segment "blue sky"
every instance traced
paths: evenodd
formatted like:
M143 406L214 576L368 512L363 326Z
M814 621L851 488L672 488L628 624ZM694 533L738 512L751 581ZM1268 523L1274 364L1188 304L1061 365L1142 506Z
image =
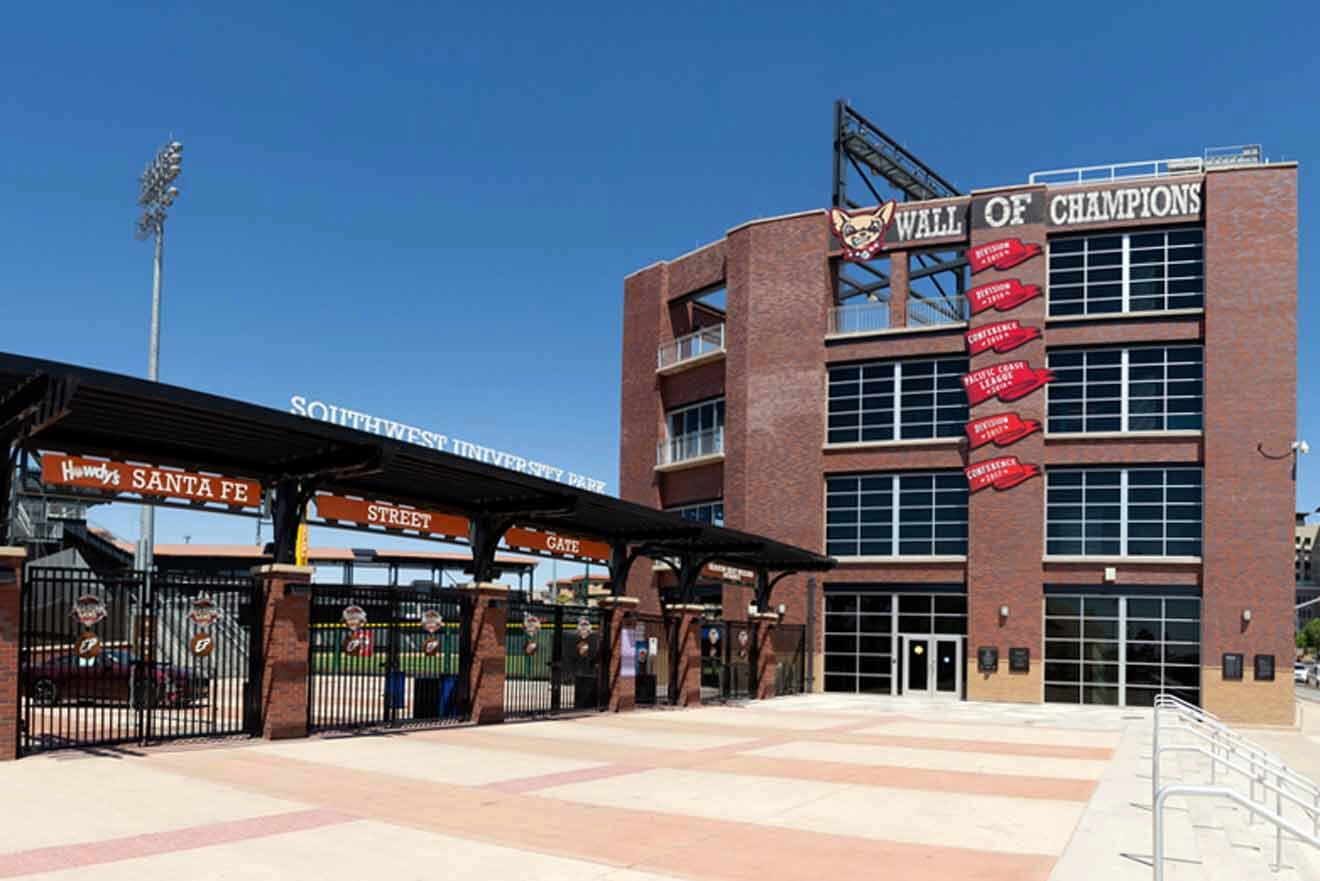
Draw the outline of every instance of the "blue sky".
M1260 141L1270 158L1302 161L1303 243L1316 190L1306 170L1320 151L1320 61L1312 43L1319 16L1303 4L1258 2L1248 10L1212 4L940 4L837 3L818 6L673 7L667 4L230 4L157 9L121 4L22 4L8 11L0 42L0 160L5 208L0 246L0 348L133 373L145 371L151 247L132 238L136 174L171 133L186 144L181 196L168 225L162 379L281 408L294 393L332 400L603 478L617 490L621 290L627 272L686 251L751 218L824 206L829 197L831 101L843 96L963 189L1022 181L1034 169L1197 154L1205 146ZM159 540L249 540L250 521L164 512ZM1320 506L1320 454L1301 464L1300 505ZM1320 447L1320 414L1303 379L1299 433ZM1300 314L1312 316L1316 272L1303 246ZM1316 369L1314 321L1301 323L1302 377ZM101 509L99 519L131 536L136 513ZM316 542L364 543L354 534L329 534Z

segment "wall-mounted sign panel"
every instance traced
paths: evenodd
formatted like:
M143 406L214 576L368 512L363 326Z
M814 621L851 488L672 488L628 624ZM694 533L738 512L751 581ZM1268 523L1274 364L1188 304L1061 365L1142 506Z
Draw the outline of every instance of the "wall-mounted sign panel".
M1042 250L1040 244L1026 243L1019 238L1005 238L969 248L967 254L970 270L975 274L990 268L1005 270L1015 267L1040 254Z
M998 651L997 647L991 647L981 646L977 651L978 671L984 673L993 673L998 671Z
M325 520L351 523L388 529L422 533L429 535L465 541L469 538L469 521L463 517L387 503L363 500L328 494L314 496L313 502L317 516Z
M718 563L709 563L703 569L703 575L725 581L741 583L749 583L755 581L756 576L754 572Z
M1072 188L1049 193L1046 213L1048 225L1052 228L1097 224L1153 220L1182 221L1199 219L1202 208L1202 181L1150 184L1086 190Z
M915 244L928 245L960 241L966 238L968 202L965 198L961 200L938 203L923 202L909 203L898 206L894 219L886 231L885 247L907 246Z
M548 532L514 527L505 532L504 541L511 549L533 551L601 563L608 565L610 558L610 547L607 543Z
M1244 657L1242 653L1224 653L1222 656L1222 679L1229 681L1241 681L1243 678Z
M1015 673L1025 673L1029 672L1030 666L1030 647L1010 647L1009 652L1009 671Z
M835 207L830 213L831 230L842 246L842 255L845 260L856 262L865 262L871 260L884 248L886 231L893 219L896 208L896 201L892 200L872 209L866 209L850 212Z
M87 488L113 493L129 493L144 496L221 504L234 508L260 508L263 487L259 481L102 460L97 460L47 452L42 455L42 481L52 485Z
M1005 413L973 420L967 423L965 427L969 440L970 449L975 449L990 443L998 447L1006 447L1031 434L1041 430L1041 424L1035 420L1024 420L1016 413Z
M964 469L968 481L970 493L974 493L991 486L997 490L1007 490L1041 473L1037 465L1023 463L1015 456L1005 456L970 465Z
M1036 327L1022 325L1016 320L1005 320L981 326L967 331L965 337L969 355L975 355L991 350L999 354L1005 354L1033 340L1041 338L1041 330Z
M1053 380L1054 376L1050 370L1032 368L1027 362L1018 360L1001 363L971 371L961 378L967 395L969 406L975 406L993 398L1006 402L1017 401Z
M1006 312L1036 297L1040 296L1042 292L1039 286L1031 284L1024 284L1018 279L1014 278L991 282L974 287L967 291L970 315L976 315L993 308L995 311Z

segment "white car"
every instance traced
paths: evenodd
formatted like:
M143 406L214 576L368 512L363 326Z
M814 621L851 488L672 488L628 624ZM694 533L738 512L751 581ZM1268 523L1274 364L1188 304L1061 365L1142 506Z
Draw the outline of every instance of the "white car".
M1309 670L1308 665L1298 662L1294 664L1294 682L1305 684L1308 679L1308 674Z

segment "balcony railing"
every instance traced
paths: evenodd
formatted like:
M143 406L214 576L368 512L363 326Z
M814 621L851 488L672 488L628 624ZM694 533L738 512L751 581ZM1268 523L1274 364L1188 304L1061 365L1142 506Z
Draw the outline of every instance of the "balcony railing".
M969 315L967 298L961 294L937 299L925 299L909 298L907 305L907 327L927 327L968 322Z
M658 347L658 369L665 369L717 352L723 352L725 348L725 324L720 324L699 329Z
M833 307L829 311L828 335L862 333L887 330L890 326L889 315L889 304L885 302L867 302Z
M722 455L724 451L723 427L682 435L660 442L657 446L657 466L665 466L715 455Z

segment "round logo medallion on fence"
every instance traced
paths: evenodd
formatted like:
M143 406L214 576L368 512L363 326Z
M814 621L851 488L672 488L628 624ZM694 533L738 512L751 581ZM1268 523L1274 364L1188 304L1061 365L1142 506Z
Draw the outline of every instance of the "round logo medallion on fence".
M424 639L422 647L423 654L428 657L432 657L440 653L442 645L441 637L435 636L430 636Z
M739 632L738 637L738 642L740 646L745 648L749 643L749 636L748 631L744 630Z
M92 626L105 618L107 613L104 602L97 596L90 594L83 594L74 603L72 613L75 618L86 627Z
M220 616L221 611L211 596L207 594L201 594L193 600L189 614L189 618L195 622L198 626L204 629L209 627Z
M89 659L94 658L99 655L102 649L102 643L99 637L94 633L90 631L84 631L79 636L75 651L78 656L83 659Z
M525 643L523 651L527 655L534 655L537 651L539 647L537 641L534 639L528 639Z
M444 621L442 614L438 610L432 609L425 609L420 614L420 625L422 629L428 633L436 633L443 627Z
M189 647L192 654L198 657L205 657L210 655L214 651L215 645L214 639L210 633L206 631L201 631L193 636L189 642Z
M525 634L529 640L534 640L538 635L541 625L539 617L532 615L527 615L524 619L523 626Z
M719 628L709 628L707 635L708 641L713 645L718 644L720 637Z
M591 622L587 616L580 616L577 622L577 633L580 639L585 640L589 638L591 634L592 628Z
M584 639L577 643L577 653L582 657L586 657L590 652L590 642Z
M360 606L354 605L350 605L345 608L342 613L342 620L349 629L355 631L360 629L366 624L368 619L365 611Z

